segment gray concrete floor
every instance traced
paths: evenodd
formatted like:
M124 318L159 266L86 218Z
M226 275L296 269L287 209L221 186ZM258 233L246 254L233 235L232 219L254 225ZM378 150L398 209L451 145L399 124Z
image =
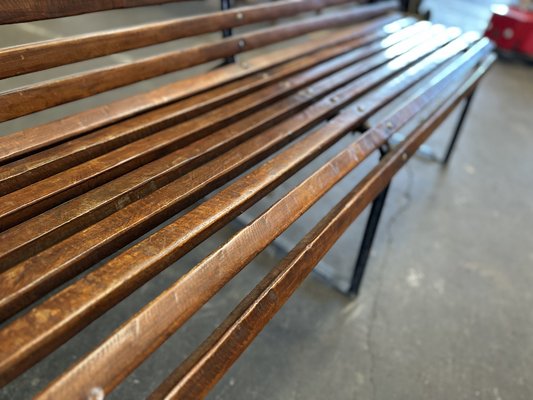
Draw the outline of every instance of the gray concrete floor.
M413 159L394 179L360 296L356 301L344 297L315 276L308 279L209 395L210 399L456 399L533 400L533 269L533 158L533 69L525 64L499 61L485 78L476 95L457 148L448 167ZM227 314L245 293L284 255L272 246L261 255L108 397L115 399L144 398ZM26 399L104 338L124 320L238 229L237 224L226 228L142 288L50 356L0 392L0 399ZM348 279L366 214L351 227L325 259L320 268L332 268L338 281ZM289 230L278 243L285 245L296 242L341 196L353 187L362 171L348 176ZM346 138L246 214L250 218L264 209L347 143ZM458 15L457 2L432 2L440 22L470 27L480 23L477 12ZM437 151L443 150L458 115L453 115L432 137L429 144ZM471 9L480 9L487 1L470 2Z

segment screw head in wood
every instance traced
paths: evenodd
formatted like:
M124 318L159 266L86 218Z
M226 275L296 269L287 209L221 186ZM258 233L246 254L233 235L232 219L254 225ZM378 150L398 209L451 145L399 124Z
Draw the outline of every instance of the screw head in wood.
M239 20L241 20L245 17L244 16L242 12L240 12L236 14L236 18Z

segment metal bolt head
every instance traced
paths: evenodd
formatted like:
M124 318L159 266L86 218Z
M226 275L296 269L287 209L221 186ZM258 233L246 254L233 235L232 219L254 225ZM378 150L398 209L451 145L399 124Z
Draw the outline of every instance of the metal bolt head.
M407 153L403 153L402 156L402 160L405 161L409 158L408 157Z
M244 48L246 44L245 40L242 39L238 41L238 46L241 50L242 49Z
M240 12L236 14L236 19L241 20L245 17L244 16L242 12Z
M363 112L364 111L364 107L361 105L359 105L358 104L357 109L359 112Z
M386 123L386 128L389 129L393 129L394 127L393 123L389 121L389 122Z

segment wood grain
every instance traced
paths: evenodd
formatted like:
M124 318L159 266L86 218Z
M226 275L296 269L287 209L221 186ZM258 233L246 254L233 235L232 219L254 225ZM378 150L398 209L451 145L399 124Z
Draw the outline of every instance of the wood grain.
M41 395L40 399L66 398L80 398L94 387L100 387L107 394L144 360L257 255L307 210L336 183L382 145L399 129L441 96L443 91L485 56L484 47L474 47L471 52L457 60L434 79L431 86L410 100L373 128L367 131L344 150L327 162L308 178L234 236L225 244L192 269L109 336L104 342L46 389ZM318 130L323 132L340 131L347 132L355 128L354 115L358 110L357 106L350 106ZM153 249L160 241L155 233L150 239L150 256L137 245L129 256L135 259L140 258L143 264L157 250L168 254L167 243L158 249ZM344 228L330 231L336 239L324 242L331 246L353 219L339 220ZM378 179L385 185L390 180L384 172ZM372 197L357 209L359 213L371 201ZM165 239L174 240L175 227Z
M240 64L232 64L142 93L119 100L65 117L59 120L48 123L0 137L0 165L58 143L130 117L211 89L232 81L315 52L380 30L387 30L397 26L412 23L412 18L400 18L396 15L391 15L378 18L372 21L362 23L348 29L341 29L324 38L306 42L291 47L255 57L248 61L246 67Z
M0 167L0 195L4 195L78 164L165 128L201 114L232 100L311 67L358 48L357 55L362 58L374 54L414 35L426 32L429 28L429 23L420 22L393 33L378 31L340 44L243 78L140 115L99 130Z
M0 93L0 100L4 105L0 110L0 122L15 118L65 103L84 98L113 89L211 61L262 47L274 43L315 31L348 24L381 15L395 9L395 2L387 2L374 5L362 6L349 11L340 12L295 22L231 37L214 43L208 43L180 50L173 51L118 65L105 67L31 85Z
M226 156L222 156L201 168L205 173L193 172L193 183L186 175L126 210L122 210L96 226L89 228L82 234L74 236L0 275L0 290L4 295L0 301L0 319L5 318L52 287L88 264L88 259L95 263L94 253L102 258L123 241L117 237L112 240L116 231L125 236L140 235L161 221L157 215L176 211L174 203L181 204L180 193L184 192L191 196L214 176L212 172L227 170L215 164L220 161L224 166ZM148 174L144 170L140 176L125 176L88 194L56 208L0 235L0 259L4 265L8 265L22 257L27 257L73 233L72 224L79 230L89 221L90 212L102 218L103 210L96 205L105 203L109 210L105 216L138 197L135 193L124 191L124 186L118 185L119 181L138 183L141 179L148 180ZM261 145L242 150L238 147L227 154L231 158L233 153L240 154L235 160L245 163L249 155L254 157L257 147L263 152L267 148L277 149L279 143L297 135L334 111L344 103L341 98L335 104L326 100L320 104L307 110L304 118L293 118L261 134L257 141ZM373 79L365 77L351 84L354 89L349 98L353 98L381 82L393 74L394 69L382 68L381 74L374 73ZM245 131L258 123L252 119L245 119L227 132L220 133L226 142L233 135L232 131ZM151 166L162 165L157 174L151 173L154 177L169 173L178 166L171 157L169 166L164 158ZM219 139L214 135L190 146L193 154L201 153L206 148L202 142L216 143ZM367 111L375 110L384 102L378 99ZM148 188L152 189L160 184L152 179ZM394 56L394 48L388 48L387 57ZM117 192L125 197L115 197L116 204L110 203ZM144 221L142 230L138 225L137 220ZM152 221L143 215L153 213ZM188 148L177 153L187 154ZM103 251L101 246L106 246L110 250ZM402 45L401 51L408 50ZM327 85L335 83L328 80ZM316 93L318 88L310 91ZM386 102L390 97L384 96Z
M293 151L287 160L287 152L282 153L220 192L173 223L162 229L148 239L140 243L47 300L0 331L0 339L4 344L0 360L0 375L4 382L17 375L78 331L96 317L130 293L152 276L163 269L257 200L287 177L282 171L294 171L309 160L309 150L327 146L337 139L327 132L319 131L323 138L314 133L292 147ZM442 63L467 46L466 40L458 40L422 61L423 66L415 65L412 69L381 86L378 92L386 95L386 99L381 99L379 104L387 103ZM348 86L326 100L334 103L341 102L353 87ZM371 110L372 103L364 101L365 109ZM372 91L368 99L376 99Z
M136 7L162 4L181 1L183 0L93 0L89 1L83 0L3 0L2 5L2 12L0 15L0 24L18 23L77 15L107 10Z
M139 168L130 174L120 177L109 183L40 215L4 233L0 233L0 263L6 268L21 260L21 257L28 257L42 250L44 246L50 245L96 221L121 208L167 183L197 164L200 159L205 161L230 146L275 122L355 78L392 59L416 44L420 41L416 38L388 48L386 53L380 53L359 63L352 64L366 53L357 50L325 63L274 86L274 93L289 92L305 83L309 83L326 74L327 77L309 87L302 93L297 93L251 115L223 129L220 133L211 135L205 142L208 146L200 142L196 142L183 149L166 156L146 167ZM3 199L11 199L12 208L27 208L37 185L49 190L54 190L54 181L57 190L64 196L65 184L73 176L81 180L83 176L79 171L85 169L94 175L101 164L101 156L94 168L94 162L87 163L41 182L3 197ZM171 140L179 139L179 133L184 131L183 124L155 135L170 136ZM392 72L387 68L361 87L365 88L382 80ZM216 119L209 119L206 113L200 117L200 123L204 126L215 123ZM120 159L115 156L117 151L107 157L113 163L119 163ZM25 203L20 207L14 198L24 198ZM223 110L217 115L227 118L229 114ZM265 100L264 92L257 97L261 102ZM346 68L335 74L327 75L342 67ZM243 103L247 108L251 105L248 98ZM142 144L133 149L149 147ZM235 111L234 105L230 104L231 112ZM193 121L193 127L197 127L197 122ZM17 217L11 213L10 218Z
M150 400L191 399L203 398L237 359L293 293L351 223L380 192L406 161L404 153L409 159L417 149L455 108L461 100L470 94L495 59L492 55L478 68L459 90L433 113L430 118L410 134L405 142L395 149L359 184L300 241L285 259L272 270L243 300L219 326L150 396Z
M228 28L256 23L284 17L293 16L303 12L317 10L330 6L347 3L354 0L287 0L274 3L235 8L230 10L145 24L132 27L115 29L68 37L32 43L0 49L0 79L42 70L58 66L152 45L169 41L219 31Z

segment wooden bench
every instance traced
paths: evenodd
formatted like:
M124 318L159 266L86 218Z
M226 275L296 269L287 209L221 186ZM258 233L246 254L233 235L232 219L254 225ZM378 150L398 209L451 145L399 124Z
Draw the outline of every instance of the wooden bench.
M263 250L345 176L379 150L382 158L323 218L243 300L224 321L152 394L152 399L204 397L361 212L374 201L349 292L358 290L389 182L425 140L462 100L469 98L494 59L490 42L477 36L398 14L394 1L358 5L346 0L284 0L268 3L19 45L0 49L0 78L5 79L197 35L200 43L60 77L40 80L0 93L0 122L34 114L40 119L48 109L162 75L203 65L190 76L101 105L88 107L82 103L77 113L0 136L0 319L0 385L7 385L117 304L245 211L338 141L353 134L351 142L222 245L123 323L108 339L40 389L38 399L103 399ZM89 1L24 1L3 2L0 23L10 24L120 8L167 3L171 0ZM401 131L406 138L394 147L387 146L390 138ZM202 35L224 30L224 39L202 39ZM251 28L234 35L230 29L246 25ZM256 54L246 52L277 44ZM241 53L248 57L231 62ZM265 22L292 17L273 24Z

